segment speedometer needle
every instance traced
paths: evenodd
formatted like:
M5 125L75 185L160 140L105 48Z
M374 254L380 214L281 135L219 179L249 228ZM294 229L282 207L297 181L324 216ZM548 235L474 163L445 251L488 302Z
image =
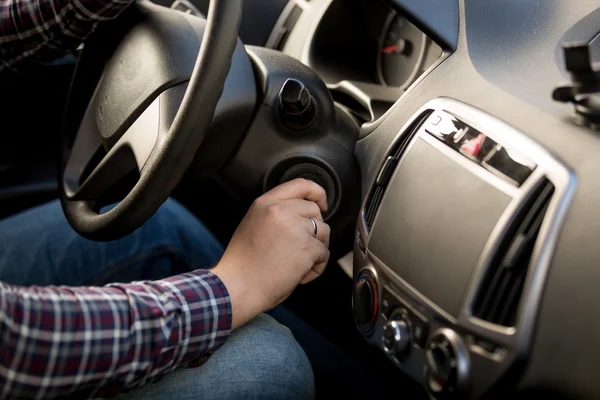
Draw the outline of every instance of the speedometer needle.
M382 53L386 54L390 53L395 52L399 49L399 46L397 45L392 45L382 48Z

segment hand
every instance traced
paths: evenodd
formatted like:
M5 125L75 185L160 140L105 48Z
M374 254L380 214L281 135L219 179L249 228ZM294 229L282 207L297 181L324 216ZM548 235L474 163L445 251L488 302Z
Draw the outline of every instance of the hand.
M329 240L330 228L322 219L321 211L326 211L327 207L326 194L323 188L313 182L303 179L296 179L279 186L256 199L245 217L238 227L220 262L213 271L224 283L230 294L233 311L233 328L240 326L257 315L274 307L287 298L299 283L308 283L323 273L329 258ZM313 225L309 218L313 218L317 224L317 237L315 237Z

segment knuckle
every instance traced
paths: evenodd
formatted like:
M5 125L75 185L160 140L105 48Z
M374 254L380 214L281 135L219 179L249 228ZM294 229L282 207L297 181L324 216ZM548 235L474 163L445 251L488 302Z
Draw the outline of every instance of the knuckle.
M321 196L322 196L326 197L326 193L325 189L321 186L315 183L314 184L316 187Z
M325 248L322 248L319 254L319 261L326 264L329 260L330 256L330 252L329 249Z
M304 189L308 190L309 189L312 182L304 178L296 178L294 181L295 184L300 186Z
M306 185L310 184L310 181L305 178L299 177L294 180L295 182L302 185Z
M327 224L325 223L323 227L323 231L324 231L326 237L328 238L330 235L331 231L331 227Z
M284 213L284 208L281 204L275 203L277 204L272 204L267 207L267 217L273 219L281 219Z
M312 214L320 216L321 214L320 209L317 203L313 202L311 202L310 207L310 211Z
M262 208L266 205L268 198L266 195L262 195L254 200L252 207L257 208Z
M312 240L311 245L311 249L314 253L316 256L320 256L326 248L325 247L323 243L317 240Z

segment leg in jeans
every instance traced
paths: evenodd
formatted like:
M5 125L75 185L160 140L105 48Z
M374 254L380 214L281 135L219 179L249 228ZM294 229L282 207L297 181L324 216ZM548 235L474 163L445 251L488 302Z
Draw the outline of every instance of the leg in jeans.
M153 280L199 268L207 268L217 263L224 249L204 226L188 211L173 200L168 200L145 225L132 234L118 241L103 243L86 240L75 233L66 221L59 203L52 202L0 221L0 280L11 284L26 285L101 285L113 282L129 282L135 280Z
M182 400L203 399L236 400L271 399L275 400L294 399L314 399L314 380L311 366L304 352L295 340L291 332L268 315L263 314L232 333L227 342L217 351L201 367L192 369L180 369L167 376L157 383L151 384L129 394L121 396L118 400L158 400L167 399Z
M130 235L118 241L103 243L89 241L78 236L68 225L58 202L53 202L0 221L0 280L14 285L101 285L113 282L128 282L136 280L152 280L200 268L208 268L217 263L223 252L222 246L190 212L173 200L168 200L146 224ZM156 383L129 394L130 398L161 398L173 392L180 398L296 398L310 398L314 390L312 371L304 353L288 330L270 317L262 316L234 332L228 342L212 356L206 364L199 368L178 370Z

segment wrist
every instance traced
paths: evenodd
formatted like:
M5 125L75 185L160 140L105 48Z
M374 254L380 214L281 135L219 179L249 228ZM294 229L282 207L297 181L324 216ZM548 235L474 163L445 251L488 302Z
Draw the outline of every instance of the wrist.
M263 303L260 296L260 291L243 272L243 268L238 267L227 260L223 259L211 271L218 276L225 286L229 294L232 311L232 330L236 329L260 314L268 308Z

